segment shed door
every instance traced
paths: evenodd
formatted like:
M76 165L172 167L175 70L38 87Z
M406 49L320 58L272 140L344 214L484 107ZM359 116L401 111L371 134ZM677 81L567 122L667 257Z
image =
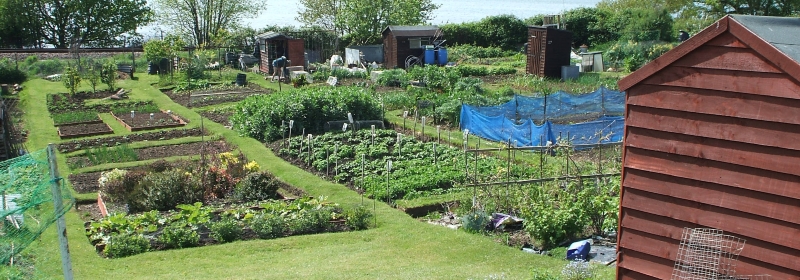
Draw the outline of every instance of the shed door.
M539 30L531 29L529 33L530 37L529 39L528 52L528 73L531 74L542 76L544 75L545 58L546 36L546 30Z
M287 59L291 60L291 66L305 66L305 56L304 39L289 39L287 49Z

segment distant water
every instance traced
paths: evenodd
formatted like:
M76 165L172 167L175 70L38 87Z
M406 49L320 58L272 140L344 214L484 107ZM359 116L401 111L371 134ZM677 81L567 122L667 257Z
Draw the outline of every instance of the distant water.
M556 14L579 7L591 7L596 5L600 0L487 0L433 0L434 3L441 5L439 9L435 10L430 23L434 24L457 23L477 21L488 16L511 14L519 18L524 19L540 14ZM269 25L290 26L303 26L295 19L300 9L298 0L265 0L266 10L256 17L243 20L245 25L258 29ZM139 31L146 36L157 36L155 27L147 27Z

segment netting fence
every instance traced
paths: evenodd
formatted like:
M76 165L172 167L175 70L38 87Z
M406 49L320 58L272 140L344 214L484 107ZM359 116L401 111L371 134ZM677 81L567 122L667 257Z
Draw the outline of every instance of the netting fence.
M548 143L556 143L565 139L576 145L591 145L621 142L624 123L623 119L625 98L624 92L614 91L602 87L592 93L575 95L564 92L558 92L542 97L531 97L516 95L508 102L497 106L477 107L464 104L461 111L461 128L471 134L490 140L504 142L516 142L518 146L542 146Z
M53 178L51 174L57 174L56 169L49 163L48 150L45 149L26 154L7 161L0 162L0 218L2 222L0 226L0 271L4 275L31 275L33 268L30 257L20 256L21 252L38 238L47 228L53 224L73 206L74 201L69 190L61 184L56 184L58 188L53 186L60 178ZM53 200L57 196L61 196L64 200ZM57 189L61 194L55 195Z

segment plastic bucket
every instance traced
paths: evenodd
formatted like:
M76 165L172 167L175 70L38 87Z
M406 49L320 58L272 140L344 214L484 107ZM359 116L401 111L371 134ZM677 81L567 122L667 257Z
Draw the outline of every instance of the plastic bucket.
M433 65L435 61L435 50L431 49L426 49L424 53L424 64L429 65Z
M447 64L448 62L448 52L446 48L439 48L438 53L438 63L443 66Z

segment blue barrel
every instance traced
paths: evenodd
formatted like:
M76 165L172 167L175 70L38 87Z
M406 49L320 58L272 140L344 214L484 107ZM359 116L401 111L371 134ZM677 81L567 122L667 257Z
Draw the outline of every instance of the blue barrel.
M448 62L448 53L446 48L441 47L438 51L438 63L443 66L447 64Z
M426 49L424 53L424 64L429 65L433 65L435 60L435 50L433 49Z

